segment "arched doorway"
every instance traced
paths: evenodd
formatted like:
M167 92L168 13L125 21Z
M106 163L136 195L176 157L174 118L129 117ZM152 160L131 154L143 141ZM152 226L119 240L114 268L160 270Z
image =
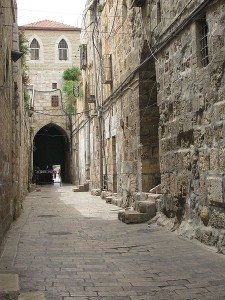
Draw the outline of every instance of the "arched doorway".
M140 121L140 142L142 146L141 156L142 174L142 191L147 192L154 187L160 183L160 175L159 152L159 138L158 134L159 120L159 109L157 105L157 85L156 78L155 61L153 55L140 69L139 74L140 78L139 91L139 99ZM146 41L142 50L141 59L141 63L147 58L151 56L148 43Z
M65 130L56 124L50 123L40 129L37 133L34 138L34 142L33 163L34 168L38 167L41 170L45 170L47 165L51 164L52 165L60 165L61 171L61 177L63 182L70 183L70 146L69 139Z

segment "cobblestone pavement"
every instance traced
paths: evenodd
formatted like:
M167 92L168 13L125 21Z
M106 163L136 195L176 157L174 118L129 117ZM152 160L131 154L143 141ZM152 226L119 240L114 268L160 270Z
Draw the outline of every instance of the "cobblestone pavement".
M224 256L217 254L203 246L193 242L179 237L175 234L154 225L148 228L147 224L127 225L117 220L117 215L120 208L106 203L99 197L92 196L88 193L72 193L72 186L43 186L40 191L36 191L29 194L24 203L24 210L21 216L13 225L7 237L4 251L0 260L0 274L19 274L20 289L26 296L18 299L35 299L62 300L114 300L207 299L225 299L225 260Z

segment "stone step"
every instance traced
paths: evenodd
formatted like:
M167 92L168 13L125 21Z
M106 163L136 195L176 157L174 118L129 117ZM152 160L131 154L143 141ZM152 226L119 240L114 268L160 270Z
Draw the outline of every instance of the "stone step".
M76 186L73 188L73 192L87 192L89 189L89 184L87 183L88 184L84 184Z
M149 201L154 202L158 199L161 199L159 198L163 195L162 194L158 194L150 193L147 195L147 199L145 200Z
M112 202L112 198L114 197L110 196L108 196L105 198L106 202L107 203L111 204Z
M112 196L112 192L108 191L102 191L101 193L101 197L102 199L106 199L106 197Z
M136 211L137 211L141 213L145 213L149 215L149 220L156 216L156 213L157 211L155 202L145 201L136 201L135 206Z
M111 204L121 207L121 206L123 202L123 201L122 197L118 198L117 197L113 197L111 203Z
M85 189L84 185L78 185L78 188L80 192L84 192L85 190Z
M0 299L22 300L46 300L45 294L41 291L27 292L20 291L19 284L19 278L18 274L0 274Z
M101 190L99 189L92 189L91 191L91 195L96 196L100 196L101 194Z
M127 224L134 224L141 223L149 221L149 215L146 213L141 213L136 211L132 211L126 210L128 211L123 211L118 213L118 219L123 222Z

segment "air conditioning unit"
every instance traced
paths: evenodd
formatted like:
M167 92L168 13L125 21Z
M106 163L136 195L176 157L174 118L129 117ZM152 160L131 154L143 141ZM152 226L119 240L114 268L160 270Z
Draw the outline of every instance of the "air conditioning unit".
M79 48L80 48L80 69L81 69L85 70L87 66L87 45L85 44L81 44Z
M132 7L141 7L145 4L146 0L133 0L131 6Z

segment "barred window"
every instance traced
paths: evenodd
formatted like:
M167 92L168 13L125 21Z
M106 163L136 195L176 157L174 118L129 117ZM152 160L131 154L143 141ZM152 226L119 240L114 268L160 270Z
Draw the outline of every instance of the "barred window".
M59 52L59 60L67 60L68 58L68 46L65 40L63 39L62 39L59 44L58 46Z
M52 89L57 89L57 83L52 83Z
M200 35L199 37L200 47L201 59L201 63L203 67L207 66L209 64L208 47L208 26L206 21L206 17L205 16L200 20L199 21L199 31Z
M39 60L39 58L40 46L37 40L35 39L33 39L30 45L30 53L31 57L30 55L31 60Z
M59 97L57 96L52 96L51 99L51 106L54 107L58 107L59 105Z

